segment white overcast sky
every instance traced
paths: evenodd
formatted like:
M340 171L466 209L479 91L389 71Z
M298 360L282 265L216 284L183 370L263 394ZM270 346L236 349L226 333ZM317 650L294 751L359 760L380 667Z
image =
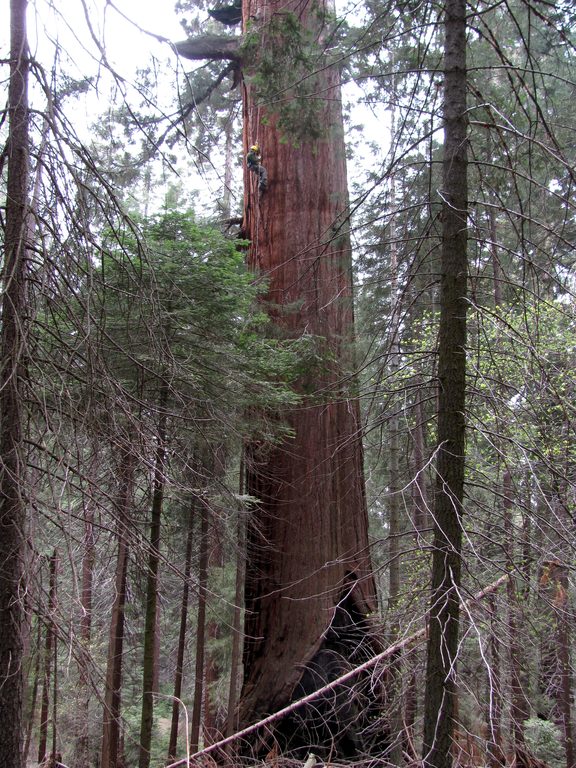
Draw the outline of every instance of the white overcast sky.
M166 99L166 105L156 104L170 110L179 67L192 68L191 62L180 62L168 44L157 41L149 32L174 42L183 39L184 34L175 11L173 0L96 0L29 0L29 38L33 56L40 61L48 78L53 67L77 80L87 75L95 78L96 89L82 102L76 102L75 124L80 133L92 123L97 114L102 114L102 107L110 101L113 82L102 62L102 54L98 46L99 42L108 61L125 83L128 91L136 69L145 69L154 59L162 73L163 86L157 92L158 101ZM363 107L361 121L366 126L364 135L373 137L382 150L389 145L388 116L385 112L376 117ZM0 58L8 59L9 3L0 1ZM354 164L349 165L349 175L354 178L367 164L373 168L376 159L372 148L359 146ZM38 93L38 108L44 109L45 94ZM57 49L61 51L59 60L54 60Z

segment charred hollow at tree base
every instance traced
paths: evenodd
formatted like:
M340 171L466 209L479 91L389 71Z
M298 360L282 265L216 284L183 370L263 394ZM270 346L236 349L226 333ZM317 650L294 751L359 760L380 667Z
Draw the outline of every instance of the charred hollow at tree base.
M298 708L281 720L267 738L263 738L247 750L261 758L271 751L303 761L312 752L322 760L332 759L356 761L369 756L382 757L391 744L383 709L383 691L380 685L375 685L370 672L366 672L352 682L334 687L331 691L320 696L311 703ZM305 667L291 698L294 702L323 687L373 656L377 645L369 621L357 608L349 591L343 594L335 609L333 618L320 647Z

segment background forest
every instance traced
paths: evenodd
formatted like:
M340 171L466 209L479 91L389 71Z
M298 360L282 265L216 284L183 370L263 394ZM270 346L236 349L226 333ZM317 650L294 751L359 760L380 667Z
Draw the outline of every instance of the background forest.
M281 335L272 321L266 286L245 263L249 244L242 226L244 155L238 66L228 60L187 61L155 29L126 40L130 55L109 56L112 30L123 18L114 3L11 1L12 48L2 47L4 107L0 124L2 250L0 564L3 737L0 768L58 760L71 768L167 765L234 733L242 679L246 539L257 500L244 485L247 445L272 452L291 437L285 414L303 403L299 381L317 382L327 364L318 334ZM570 0L466 2L467 306L464 498L451 501L461 539L456 599L461 608L453 669L454 727L447 765L574 768L576 429L575 175L576 9ZM319 72L337 65L343 86L353 254L355 323L353 391L360 405L371 554L379 607L370 618L384 654L371 679L386 690L376 726L388 745L370 764L414 765L421 757L430 684L425 633L434 555L438 551L439 365L443 300L440 261L446 221L444 95L446 3L357 0L321 14L322 33L312 38L289 15L275 28L249 77L260 108L279 119L283 142L297 148L321 141ZM181 38L225 33L204 0L180 0L158 12L181 21ZM18 598L24 680L19 723L9 714L14 593ZM30 43L25 72L13 51L26 49L22 20L27 11ZM144 26L136 3L126 13L134 27ZM246 34L244 56L264 43ZM10 528L9 509L21 523Z

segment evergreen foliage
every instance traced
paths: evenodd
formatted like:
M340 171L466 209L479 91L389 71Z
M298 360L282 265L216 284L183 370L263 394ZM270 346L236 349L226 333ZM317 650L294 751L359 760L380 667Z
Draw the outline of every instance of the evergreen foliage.
M85 43L98 67L78 74L62 50L46 55L52 16L68 27L68 8L37 9L39 45L32 48L28 154L15 155L7 127L17 105L9 103L0 130L7 147L1 157L3 425L20 424L18 475L3 451L3 478L21 478L16 500L24 513L15 530L23 553L11 571L14 548L6 537L2 574L23 573L6 605L21 608L24 694L15 746L0 756L0 764L16 768L37 754L42 696L51 701L46 743L72 768L98 765L102 739L102 708L120 545L127 555L120 727L126 764L136 761L141 698L149 522L159 441L166 445L159 573L158 651L152 765L166 763L188 529L202 508L210 510L212 555L220 547L208 570L207 620L214 623L205 651L219 671L206 697L223 732L233 660L234 618L244 547L236 525L250 521L255 503L239 483L245 443L257 444L262 456L283 446L291 434L284 417L289 408L325 406L358 392L362 406L372 544L381 611L370 618L383 643L409 636L424 625L428 609L438 449L438 348L441 302L439 279L443 219L442 4L367 1L337 11L316 7L314 30L304 28L296 12L251 21L242 41L245 80L255 89L261 117L277 122L285 141L297 146L329 138L321 119L320 72L338 66L352 100L351 121L362 127L362 142L349 148L354 179L350 221L355 250L358 386L347 381L327 392L315 383L338 363L321 335L285 339L268 318L267 284L244 267L247 244L228 221L240 211L239 171L244 160L237 117L240 95L218 61L187 71L154 59L129 76L110 63L95 15ZM573 99L576 87L574 3L467 3L467 103L469 155L468 324L461 599L509 573L510 585L462 612L455 667L457 702L454 760L463 766L497 765L530 754L553 768L572 764L574 634L575 364L576 337L574 258L575 239ZM424 658L421 646L410 646L395 657L379 726L398 726L384 760L417 760L422 740ZM194 527L182 705L192 713L200 535ZM15 230L10 168L18 157L26 157L25 218ZM179 3L189 34L215 30L205 4ZM24 291L13 300L9 266L15 240L24 251ZM56 606L49 600L49 561L59 551ZM102 112L88 132L79 120L86 103ZM10 350L9 326L23 334ZM46 632L56 631L49 659ZM6 399L16 385L17 407ZM181 726L178 755L186 754Z

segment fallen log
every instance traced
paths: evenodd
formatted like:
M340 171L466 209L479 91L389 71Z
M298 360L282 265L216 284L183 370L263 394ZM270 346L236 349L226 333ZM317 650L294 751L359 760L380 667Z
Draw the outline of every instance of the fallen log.
M165 768L176 768L187 765L193 760L217 750L221 750L232 742L242 739L273 723L299 708L332 691L336 686L340 686L367 670L395 655L400 651L426 638L427 634L427 626L402 640L395 643L379 654L318 689L261 720L187 757L167 765ZM465 610L475 603L497 590L510 578L509 574L505 574L461 604Z

